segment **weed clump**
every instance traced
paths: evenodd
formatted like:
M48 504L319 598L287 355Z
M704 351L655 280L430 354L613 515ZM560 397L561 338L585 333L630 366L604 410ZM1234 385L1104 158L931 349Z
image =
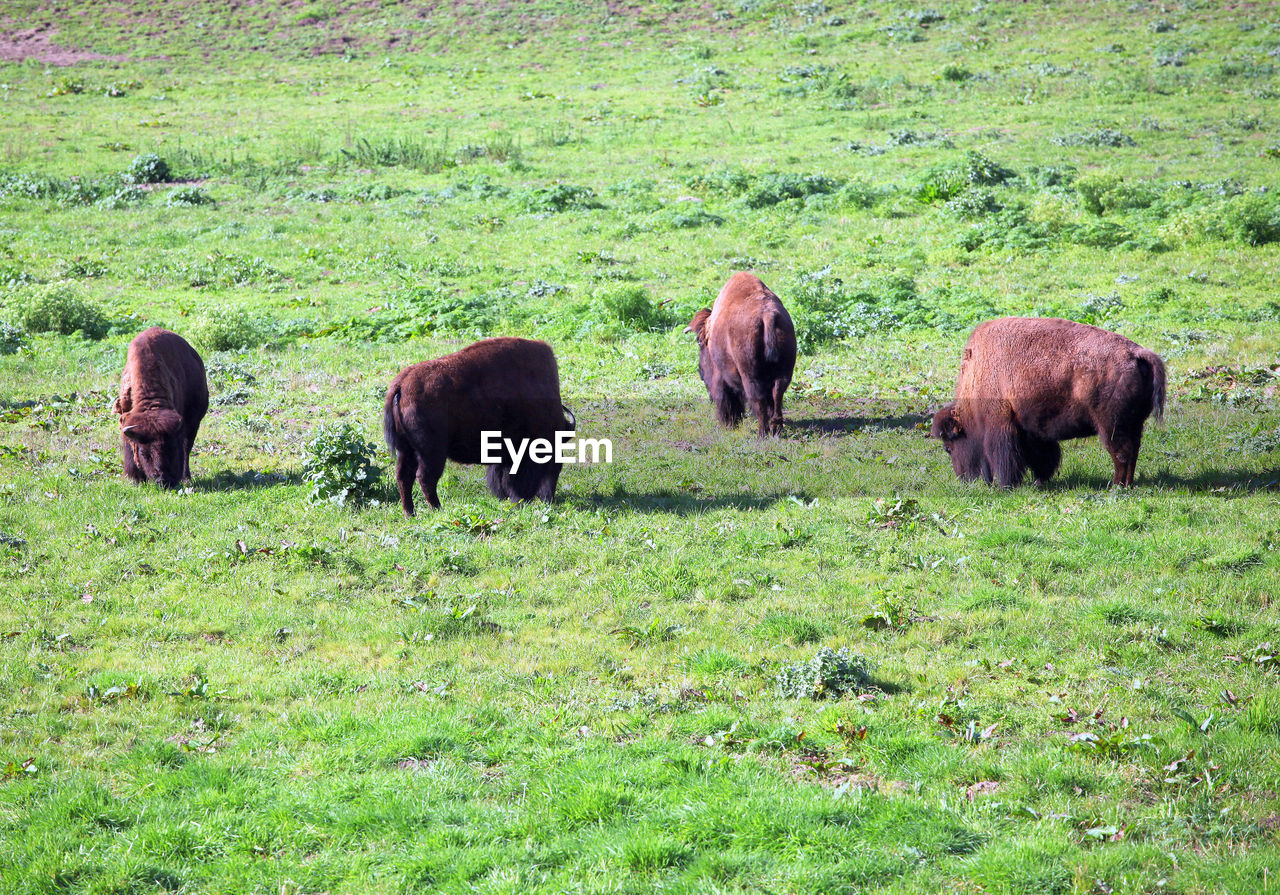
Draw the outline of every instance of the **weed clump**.
M66 335L78 333L84 338L95 340L103 338L108 332L109 322L104 312L96 305L81 298L74 287L70 283L60 282L46 285L17 295L9 304L9 309L21 326L32 333L57 333Z
M518 197L518 203L522 210L531 213L560 213L572 210L584 210L604 207L590 188L562 183L558 183L547 187L538 187L527 190Z
M167 198L166 207L189 207L216 204L215 200L201 189L194 187L182 187L172 191Z
M1079 132L1059 135L1051 138L1050 142L1056 145L1071 147L1107 147L1112 148L1137 146L1136 141L1131 137L1116 129L1110 128L1102 128L1091 131Z
M26 332L22 327L6 321L0 321L0 355L10 355L15 354L27 347L29 343Z
M376 454L376 446L365 440L360 429L349 422L341 421L322 424L304 447L303 469L306 479L312 483L312 489L307 498L310 503L331 503L341 506L371 502L379 472L372 462Z
M152 184L168 182L171 178L170 166L164 159L153 153L138 155L132 162L122 177L125 183L134 184Z
M1017 175L1014 171L972 150L960 161L947 166L932 168L923 175L914 192L916 199L924 203L947 202L971 187L981 187L1001 185L1013 180Z
M217 351L240 350L258 346L265 341L267 333L264 325L243 308L216 307L207 309L197 320L192 330L192 334L196 341L203 346Z
M598 294L596 301L597 315L606 323L621 323L628 329L645 332L673 325L675 321L672 315L661 305L653 302L641 286L624 286Z
M768 173L759 177L744 194L742 201L748 208L757 209L772 206L789 199L802 199L812 195L832 193L840 187L840 182L821 175L786 173Z
M823 647L807 662L784 666L779 672L775 680L778 693L781 697L799 699L841 698L851 693L866 691L871 685L871 665L868 659L860 654L851 654L843 647L837 651Z
M1280 198L1259 194L1251 194L1230 204L1223 215L1226 228L1236 240L1254 246L1280 241Z

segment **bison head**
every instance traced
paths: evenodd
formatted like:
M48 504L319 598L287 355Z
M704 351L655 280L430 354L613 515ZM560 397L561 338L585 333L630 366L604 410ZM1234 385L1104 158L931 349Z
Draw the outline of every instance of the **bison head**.
M122 416L120 421L126 449L131 451L134 461L149 481L157 482L168 488L176 488L184 476L186 461L186 448L181 415L171 410L145 412L136 411Z
M707 358L708 353L707 348L709 335L707 331L707 322L711 314L711 310L705 308L698 311L684 331L694 333L700 350L699 355L699 371L702 381L708 382Z
M954 403L948 403L939 409L933 419L929 437L940 439L951 460L954 470L959 478L965 481L972 481L984 474L981 439L974 437L966 431L956 416Z
M711 314L711 310L705 308L698 311L683 331L694 333L697 340L700 346L705 346L708 336L706 329L706 324Z

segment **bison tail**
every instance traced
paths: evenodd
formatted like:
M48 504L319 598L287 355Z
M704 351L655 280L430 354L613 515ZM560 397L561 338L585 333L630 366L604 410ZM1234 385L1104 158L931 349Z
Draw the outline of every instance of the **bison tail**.
M398 386L388 394L385 404L383 419L383 430L386 443L393 454L398 454L397 439L397 431L400 414L400 402L401 392Z
M764 356L765 360L772 363L777 361L779 357L776 330L777 318L775 314L770 313L763 317L763 334Z
M1158 422L1163 418L1166 400L1166 371L1165 366L1161 358L1149 350L1143 358L1151 368L1152 374L1152 409L1154 417Z

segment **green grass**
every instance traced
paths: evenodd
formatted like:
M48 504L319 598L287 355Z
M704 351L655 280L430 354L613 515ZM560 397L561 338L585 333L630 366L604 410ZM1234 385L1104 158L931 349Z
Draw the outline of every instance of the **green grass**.
M1188 2L1157 11L1118 2L1049 10L1008 3L839 8L793 3L636 4L621 12L557 0L518 7L174 4L159 13L128 2L58 14L34 0L13 6L11 21L54 24L53 44L101 55L61 69L35 61L0 63L0 313L6 348L0 359L0 873L3 893L280 892L1266 892L1273 884L1280 799L1280 622L1273 604L1280 570L1280 402L1277 397L1280 146L1274 137L1279 33L1263 12ZM566 468L554 505L507 506L487 495L479 469L450 466L441 484L443 511L402 519L386 467L364 503L312 503L302 458L323 423L350 423L376 443L385 386L400 368L494 333L547 338L583 435L614 439L614 464ZM1162 353L1171 371L1168 417L1148 427L1134 491L1109 492L1109 459L1096 441L1070 443L1052 486L1004 493L958 483L923 423L951 392L961 347L971 326L995 314L1056 314L1113 328ZM803 344L782 440L716 429L684 323L737 268L754 268L793 311ZM122 482L112 401L130 337L150 324L190 336L209 366L212 403L181 494ZM825 647L867 658L874 688L832 701L782 699L776 678Z

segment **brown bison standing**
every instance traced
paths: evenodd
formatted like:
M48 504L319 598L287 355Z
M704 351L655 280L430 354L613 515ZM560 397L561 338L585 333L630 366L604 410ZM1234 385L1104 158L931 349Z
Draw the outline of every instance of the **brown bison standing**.
M199 354L179 335L153 326L136 336L129 345L119 395L112 410L120 416L124 476L135 481L153 481L171 489L190 477L189 458L199 426L208 409L208 390L205 369Z
M699 347L699 372L722 425L737 426L749 405L759 421L759 437L779 434L783 423L783 396L791 381L796 357L796 338L792 320L779 298L757 277L749 273L739 272L732 275L717 297L712 308L699 310L684 331L695 333Z
M1029 467L1038 485L1049 481L1062 460L1058 441L1098 435L1114 462L1113 486L1132 487L1144 422L1149 415L1163 416L1167 372L1160 357L1117 333L1063 319L1010 317L985 322L976 328L964 348L954 403L944 405L934 417L931 435L942 440L958 476L967 481L980 477L1006 488L1018 485Z
M403 510L408 517L414 514L412 489L415 477L431 507L440 508L437 486L447 460L474 465L482 462L482 431L498 431L505 440L546 439L554 443L557 430L573 427L561 402L557 364L551 346L541 341L505 337L482 340L450 355L408 366L395 377L388 390L384 411L384 432L388 446L396 456L396 476ZM510 453L504 450L501 462L487 466L486 481L494 495L517 502L535 497L548 501L553 499L561 465L553 461L536 462L529 456L522 457L515 473Z

